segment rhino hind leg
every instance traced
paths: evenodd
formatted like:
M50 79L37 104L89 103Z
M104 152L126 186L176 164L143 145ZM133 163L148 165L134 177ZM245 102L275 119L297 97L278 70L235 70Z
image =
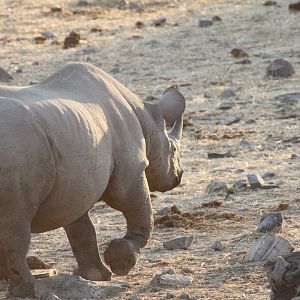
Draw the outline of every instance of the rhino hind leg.
M70 224L64 227L71 245L73 253L76 259L78 264L78 268L74 272L75 275L79 275L84 278L89 280L98 281L106 281L111 280L111 272L105 267L100 258L98 249L95 229L89 217L88 212Z

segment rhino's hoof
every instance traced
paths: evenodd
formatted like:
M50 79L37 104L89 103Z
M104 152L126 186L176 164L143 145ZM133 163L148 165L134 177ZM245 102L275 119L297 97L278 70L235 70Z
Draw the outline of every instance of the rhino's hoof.
M80 276L85 279L95 281L109 281L111 280L112 274L107 268L103 266L102 268L95 268L97 267L89 268L84 270L77 268L73 271L73 274L76 275Z
M113 273L117 275L127 275L131 269L136 265L138 252L132 241L127 239L123 238L121 239L115 239L111 241L108 247L104 253L104 259L106 264L109 265Z
M25 281L27 282L22 281L18 283L11 281L8 289L11 296L24 298L29 297L30 297L34 298L35 294L34 289L34 282L33 280L31 281Z

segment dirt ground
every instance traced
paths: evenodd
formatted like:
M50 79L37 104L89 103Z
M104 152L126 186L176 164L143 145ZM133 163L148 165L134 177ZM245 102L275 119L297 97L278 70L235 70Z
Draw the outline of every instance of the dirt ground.
M300 91L300 14L291 14L288 10L289 0L277 0L278 6L264 6L262 0L218 0L214 1L196 0L152 0L136 1L142 9L127 9L122 1L90 1L90 6L80 7L77 0L54 1L18 0L0 0L0 65L14 77L8 85L28 85L30 81L40 80L70 61L80 61L92 63L108 72L144 99L148 96L159 97L165 88L174 83L178 84L187 101L184 134L182 144L182 163L185 171L181 185L173 191L153 194L153 206L155 211L167 206L177 205L181 212L203 215L191 224L179 223L179 227L169 228L155 227L151 240L142 253L136 267L125 277L113 276L113 281L127 281L130 287L121 295L123 300L135 295L140 299L165 299L168 291L179 297L184 291L200 299L268 299L268 282L261 263L243 263L242 259L253 243L262 235L256 231L261 215L279 209L279 203L289 204L282 212L286 222L285 230L280 235L288 239L295 248L300 248L300 198L299 103L283 104L272 98L278 95ZM60 272L71 273L76 264L64 231L61 229L33 236L30 253L53 265ZM224 180L230 186L238 180L245 179L248 173L263 174L268 171L275 173L275 177L266 181L279 185L278 189L241 191L226 199L224 194L206 195L205 188L212 179ZM122 215L102 204L98 204L91 213L98 235L101 254L111 239L122 235L126 229ZM160 273L164 267L173 267L178 274L190 274L194 279L191 285L183 289L149 288L148 284L155 275ZM294 66L296 74L291 77L275 80L266 77L266 66L276 58L286 59ZM188 250L169 251L163 248L162 242L181 233L189 233L195 236L194 242ZM63 49L64 38L73 30L81 35L80 43L76 48ZM242 48L249 54L250 64L235 63L243 60L232 57L231 48ZM217 15L222 19L206 29L198 27L198 18L210 18ZM33 39L43 31L52 32L56 37L38 45ZM208 160L207 153L215 152L222 153L230 150L234 157ZM226 100L220 99L220 93L227 88L234 90L237 96ZM223 205L213 208L202 208L201 204L211 200L221 200ZM158 27L152 26L152 20L161 16L166 16L166 25ZM226 246L223 251L214 251L210 247L215 240L219 240ZM233 104L233 108L226 111L218 109L218 105L224 102ZM6 284L0 284L0 299L5 299ZM50 11L59 4L63 7L61 12ZM250 142L249 147L240 146L241 139ZM145 27L135 28L136 21L142 21ZM90 32L94 28L101 28L103 32Z

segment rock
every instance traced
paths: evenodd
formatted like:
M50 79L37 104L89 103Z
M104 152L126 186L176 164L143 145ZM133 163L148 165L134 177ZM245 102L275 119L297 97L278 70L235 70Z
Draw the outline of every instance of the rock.
M291 155L290 159L293 160L297 159L298 157L298 155L294 153L292 154Z
M283 228L283 219L281 213L277 212L279 213L268 213L261 217L263 218L260 219L260 223L257 230L264 233L272 231L275 232L281 232Z
M213 25L213 21L212 20L204 19L199 19L198 23L198 27L202 28L206 28L211 26Z
M162 16L154 20L153 21L153 25L157 27L158 27L162 26L166 24L166 17Z
M214 152L210 153L207 153L207 158L210 159L226 158L228 158L233 157L233 153L232 155L231 151L228 151L224 153L218 153Z
M194 238L194 236L192 235L182 235L164 242L163 245L166 249L170 250L181 249L187 249L191 244Z
M9 81L10 80L14 78L6 71L2 68L0 66L0 81L5 82Z
M99 27L101 26L97 26L90 29L92 30L89 30L93 33L103 33L103 28Z
M264 179L268 179L273 178L277 175L273 172L265 172L261 177Z
M247 178L250 185L250 188L262 188L265 184L264 180L262 179L260 175L256 174L249 174L248 176L247 174Z
M46 292L46 293L41 295L39 298L39 300L59 300L62 298L60 298L53 293L51 292Z
M266 234L254 243L254 244L246 255L243 260L245 262L250 262L261 261L273 258L284 255L290 254L293 250L293 248L289 242L285 239L281 237L274 237L268 234Z
M243 139L239 142L241 143L239 144L241 148L251 148L251 145L247 140Z
M267 70L267 75L273 77L288 77L293 75L294 73L295 75L295 71L292 65L287 61L283 59L276 59L268 65Z
M280 256L275 260L271 260L264 264L264 268L267 272L269 283L271 290L271 299L276 300L296 300L300 299L300 252L296 251L288 255L282 257ZM292 298L296 296L299 297Z
M168 292L166 296L166 299L172 299L176 297L176 295L172 293L170 293Z
M81 7L85 7L90 5L90 2L86 0L79 0L77 4L77 6Z
M245 123L245 124L249 125L250 124L255 124L257 121L256 120L251 118L251 119L246 120Z
M189 285L193 282L193 277L188 275L169 274L165 274L167 275L161 275L159 281L159 285L163 286L176 287L185 287Z
M226 103L221 103L218 107L217 109L225 111L226 110L232 109L234 105L234 103L230 102Z
M212 245L211 244L210 248L216 251L221 251L225 248L221 241L217 240L215 241L214 241Z
M64 49L66 49L70 48L75 47L79 44L80 40L80 35L77 33L73 31L65 38L64 43Z
M232 56L236 58L248 57L249 56L247 52L240 48L233 48L231 51Z
M184 299L189 300L191 299L190 295L187 293L183 292L180 296L180 299Z
M29 85L33 85L38 83L39 81L40 80L36 80L34 79L30 81L29 84Z
M51 9L51 12L55 13L64 11L63 10L62 7L60 5L56 5L58 6L51 7L50 11Z
M300 102L300 93L296 92L295 93L291 93L287 94L279 95L273 98L274 100L278 100L282 103L287 104L298 104L296 103Z
M295 3L289 4L289 11L292 12L299 12L300 10L300 1L299 1Z
M54 39L56 37L52 32L46 31L41 32L39 33L47 39Z
M135 23L135 27L140 29L141 28L145 27L145 25L142 21L138 21Z
M240 181L235 182L232 187L233 189L233 190L237 191L242 190L246 190L248 187L247 181L245 180L238 180Z
M231 89L225 89L225 91L224 89L220 95L221 100L222 99L226 99L231 98L236 96L235 92Z
M226 183L224 181L218 180L212 180L207 186L205 190L205 191L207 194L211 194L213 193L227 191L228 188Z
M35 285L35 292L37 297L41 297L43 295L47 292L52 293L65 300L70 299L74 300L91 299L110 299L113 297L120 296L122 291L129 287L127 283L95 282L83 279L79 276L69 275L59 275L51 277L42 279L37 279Z
M120 68L118 67L114 67L114 68L110 70L110 73L115 74L120 73Z
M39 257L33 256L28 256L27 258L27 262L28 266L31 270L36 269L49 269L52 267L49 264L45 263L38 258Z

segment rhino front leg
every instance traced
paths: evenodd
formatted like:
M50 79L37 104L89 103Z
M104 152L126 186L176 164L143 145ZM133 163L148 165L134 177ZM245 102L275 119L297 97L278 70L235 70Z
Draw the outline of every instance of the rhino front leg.
M95 229L89 217L88 212L72 223L64 227L71 245L73 253L77 261L78 265L78 269L74 273L81 276L86 279L90 280L99 281L104 281L111 280L111 272L105 267L100 258L97 245L96 234Z
M126 195L121 198L117 197L115 192L108 192L103 199L109 206L122 212L127 222L127 231L124 237L112 240L104 253L104 259L106 264L108 264L113 272L118 275L126 275L135 265L141 248L145 246L150 237L153 226L153 219L150 195L148 185L144 172L143 175L136 181L132 185Z

